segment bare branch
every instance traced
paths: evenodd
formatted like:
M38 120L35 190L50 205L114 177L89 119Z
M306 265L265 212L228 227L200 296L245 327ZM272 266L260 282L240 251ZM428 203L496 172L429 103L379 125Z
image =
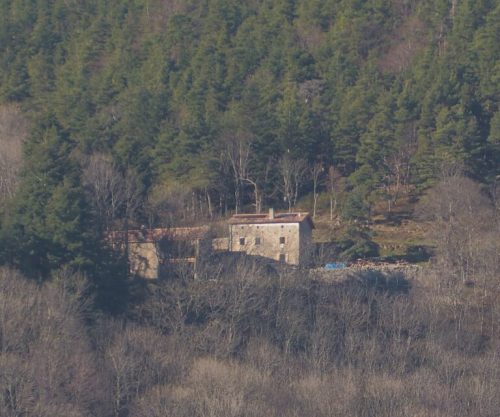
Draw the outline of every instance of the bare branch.
M281 190L283 194L283 198L287 202L289 211L295 206L298 198L300 188L305 178L307 170L307 164L305 160L301 159L292 159L288 153L286 153L279 161L279 167L282 178Z

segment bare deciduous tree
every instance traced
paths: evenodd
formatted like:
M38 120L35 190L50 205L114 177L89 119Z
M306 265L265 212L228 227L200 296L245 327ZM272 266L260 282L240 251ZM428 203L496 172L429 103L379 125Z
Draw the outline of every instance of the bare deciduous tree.
M128 222L134 217L136 211L140 204L140 191L134 178L132 172L121 173L108 155L94 154L89 159L85 167L83 174L84 183L88 190L96 212L101 222L103 229L107 231L116 226L116 221L121 217L124 221L126 230Z
M411 166L412 158L416 151L417 143L417 139L416 126L415 122L409 122L404 125L401 131L401 142L396 150L391 154L384 158L384 162L386 174L383 179L383 186L387 195L388 207L388 211L391 212L391 205L396 203L401 193L405 188L407 193L410 182Z
M259 264L243 262L208 279L155 282L147 284L161 289L160 298L156 293L154 306L137 317L132 310L126 321L92 315L92 320L83 320L91 311L86 296L85 278L62 271L50 282L37 284L8 269L0 269L0 416L80 417L138 416L223 417L370 416L394 417L412 415L430 416L491 417L498 415L500 400L498 388L500 307L495 289L489 291L489 299L473 288L465 287L460 297L450 297L450 288L438 288L426 269L413 287L399 274L364 272L334 281L304 277L304 271L273 272ZM183 304L172 321L172 303Z
M289 212L295 206L299 196L300 187L303 183L307 172L307 163L302 159L294 159L290 157L289 153L285 153L278 163L282 179L281 188L284 200L287 202Z
M152 387L160 387L174 378L175 368L178 366L175 355L170 344L157 330L144 326L125 325L125 323L114 323L111 328L114 329L110 343L106 346L105 363L112 382L113 407L115 416L120 416L127 412L133 403Z
M267 181L267 177L270 170L271 162L269 159L264 170L264 177L263 181L253 172L252 167L253 157L252 144L253 138L252 134L246 131L237 131L233 132L226 132L223 138L223 142L224 150L221 165L228 164L232 173L234 185L235 209L236 213L240 211L245 184L252 186L254 197L254 204L256 213L260 213L262 209L263 199L263 195L260 184Z
M248 173L251 156L251 149L252 137L248 132L240 131L233 131L229 132L226 132L223 138L224 154L225 158L229 163L232 172L234 184L235 212L238 213L240 209L242 188L243 182L249 177Z
M379 61L379 66L383 72L396 73L403 71L410 65L417 54L424 46L426 41L423 21L416 16L408 18L397 28L392 33L391 46ZM400 2L405 4L401 9L404 14L410 13L413 7L409 6L410 2Z
M255 211L258 215L261 212L262 208L262 202L263 196L260 190L259 185L257 181L257 179L253 179L250 175L247 175L246 179L245 177L243 181L248 183L252 186L254 190Z
M432 238L437 242L438 250L438 259L441 263L443 268L443 275L452 279L458 276L462 282L476 280L484 271L485 254L494 249L498 240L491 232L495 227L493 205L477 183L462 175L460 170L447 170L443 175L441 181L430 191L420 207L420 212L423 217L432 221L433 225L431 232Z
M316 216L317 202L319 194L318 193L318 185L320 184L321 176L324 171L324 166L320 163L316 163L311 167L310 168L310 172L313 183L313 218L317 217Z
M109 156L101 154L93 154L90 158L83 172L84 183L90 191L91 201L93 202L94 208L105 230L109 230L113 224L126 199L124 181L122 176Z
M340 185L341 175L337 168L331 165L328 170L327 187L329 195L330 205L330 221L333 221L333 216L337 206L338 196L340 192Z
M102 415L107 415L105 388L101 385L95 358L86 334L83 317L88 306L85 301L86 283L84 278L63 271L54 277L54 281L40 286L28 281L17 272L7 269L0 269L0 416L44 416L63 415L79 417L89 415L91 409Z
M124 206L125 222L133 221L137 211L140 206L142 202L141 195L141 191L138 183L133 172L129 170L125 172L123 179L124 179Z
M151 228L153 224L159 224L163 227L170 227L175 224L178 224L182 221L186 221L186 201L189 197L190 193L190 189L175 181L165 181L154 187L148 197L147 204L147 212L150 219L149 221Z

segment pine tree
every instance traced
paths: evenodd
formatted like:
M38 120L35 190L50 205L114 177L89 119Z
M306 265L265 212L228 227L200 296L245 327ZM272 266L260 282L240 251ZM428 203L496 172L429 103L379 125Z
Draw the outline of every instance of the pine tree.
M79 184L79 168L71 158L72 144L68 136L49 118L41 122L27 145L27 166L23 176L21 188L11 209L13 214L8 220L7 228L11 233L17 246L13 261L30 276L45 277L52 271L63 266L69 266L82 271L89 271L95 263L97 258L96 236L94 235L89 211L85 201L83 191Z

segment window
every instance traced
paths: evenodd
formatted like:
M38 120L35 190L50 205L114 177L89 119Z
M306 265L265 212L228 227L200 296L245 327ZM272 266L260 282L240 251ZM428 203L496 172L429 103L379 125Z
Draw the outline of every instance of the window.
M280 254L279 257L279 262L281 263L285 263L286 261L286 254Z
M255 245L260 245L261 243L261 238L259 237L255 237Z
M240 238L239 239L239 243L241 246L245 245L245 239L246 238L242 237Z
M279 240L280 245L281 244L285 244L285 237L280 237Z

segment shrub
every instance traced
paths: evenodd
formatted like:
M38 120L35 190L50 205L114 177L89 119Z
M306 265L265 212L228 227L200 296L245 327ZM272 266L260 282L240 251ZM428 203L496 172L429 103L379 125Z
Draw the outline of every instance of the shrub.
M336 241L339 249L339 258L348 261L363 258L379 256L379 248L378 244L371 240L371 236L364 229L357 227L351 227Z

